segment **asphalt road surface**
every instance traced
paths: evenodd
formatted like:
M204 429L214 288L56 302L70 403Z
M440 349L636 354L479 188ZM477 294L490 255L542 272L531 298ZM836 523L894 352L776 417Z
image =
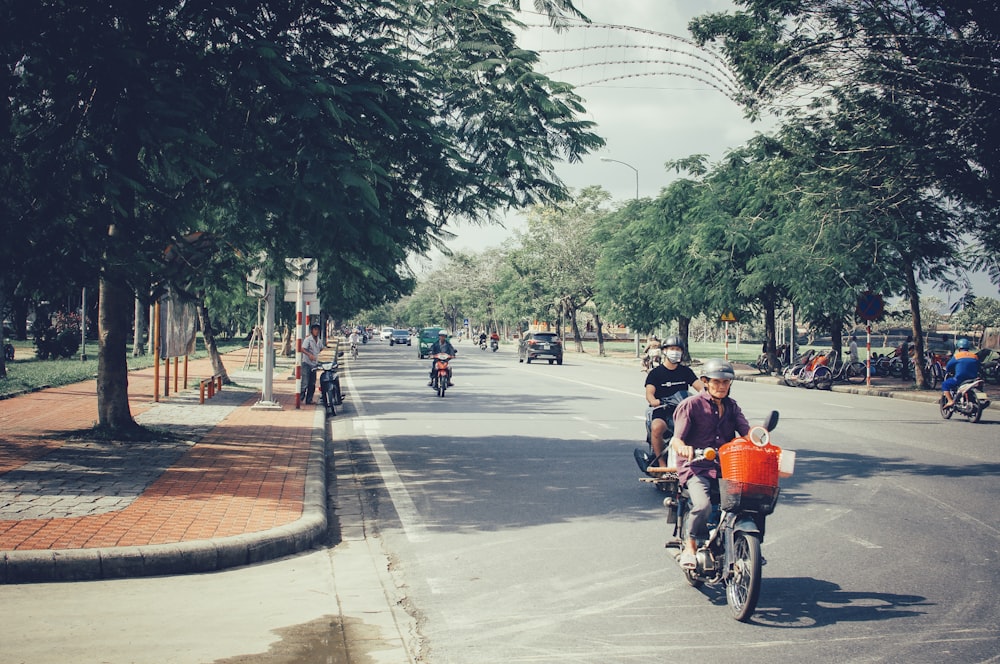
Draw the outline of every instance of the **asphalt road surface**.
M429 360L417 360L415 347L368 343L346 378L349 398L332 427L339 463L354 464L364 483L366 526L391 563L385 582L395 589L415 622L411 661L432 664L654 662L993 662L1000 658L1000 519L997 515L1000 430L996 408L988 410L980 424L942 420L932 404L737 382L732 391L752 422L760 422L772 408L782 412L774 443L797 452L796 473L782 484L781 500L767 523L764 576L757 612L747 625L730 619L722 590L690 588L663 544L671 535L657 490L639 481L631 450L643 440L643 374L635 367L566 354L564 365L519 364L509 346L494 354L463 343L454 365L456 386L440 399L426 386ZM5 616L0 627L0 662L286 663L341 662L328 648L332 629L352 634L351 626L330 623L338 610L339 546L215 575L0 587Z
M932 404L747 383L734 383L733 394L753 424L775 408L782 413L773 442L798 453L795 476L783 482L781 500L766 526L764 579L757 611L748 625L730 619L722 590L690 588L663 544L670 536L658 491L640 481L631 452L643 439L643 374L634 367L567 356L563 366L518 363L510 348L495 354L465 345L453 363L456 387L440 399L425 385L428 366L408 348L366 347L364 361L351 378L361 399L361 432L350 444L382 479L372 484L372 505L396 578L420 624L424 659L435 664L479 662L616 662L674 660L725 662L997 662L1000 643L998 483L1000 426L992 409L979 424L942 420Z

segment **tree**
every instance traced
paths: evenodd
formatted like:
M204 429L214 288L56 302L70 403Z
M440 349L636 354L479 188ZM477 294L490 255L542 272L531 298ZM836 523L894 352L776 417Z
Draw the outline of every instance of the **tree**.
M23 164L24 190L15 188L5 205L27 227L52 233L53 243L36 247L43 258L66 257L100 278L98 413L100 427L128 433L137 429L127 405L125 351L133 293L164 272L163 250L191 231L210 231L248 255L266 254L268 280L281 280L285 257L312 255L327 267L323 289L345 295L354 284L365 294L353 307L406 292L413 284L401 267L409 252L429 249L448 217L488 218L497 208L565 198L566 192L551 170L554 159L576 160L602 143L587 122L575 118L584 109L571 89L535 72L536 54L516 48L510 6L475 1L339 3L134 2L75 7L53 0L5 4L2 48L11 113L4 126ZM542 2L555 16L573 9L570 1Z

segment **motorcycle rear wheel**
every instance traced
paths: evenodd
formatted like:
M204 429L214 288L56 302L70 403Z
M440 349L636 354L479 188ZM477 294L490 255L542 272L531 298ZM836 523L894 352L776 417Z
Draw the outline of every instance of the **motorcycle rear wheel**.
M943 394L939 400L939 408L941 415L943 419L947 420L951 418L954 412L954 408L946 408L944 404L946 403L946 398Z
M684 570L685 579L690 586L694 588L700 588L703 584L702 579L698 577L694 571L690 570Z
M761 556L759 535L735 531L733 535L734 568L732 577L727 581L726 596L733 618L741 622L747 622L754 612L759 597L761 578Z
M974 395L970 395L968 399L970 405L973 409L968 413L964 415L970 423L977 423L980 421L983 409Z

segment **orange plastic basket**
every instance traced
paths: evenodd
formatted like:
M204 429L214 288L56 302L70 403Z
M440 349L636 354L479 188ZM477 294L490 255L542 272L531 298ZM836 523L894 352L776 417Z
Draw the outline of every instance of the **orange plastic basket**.
M762 486L777 487L779 482L778 459L780 452L780 448L770 444L759 447L746 438L739 438L720 447L719 454L722 473L722 477L728 481Z

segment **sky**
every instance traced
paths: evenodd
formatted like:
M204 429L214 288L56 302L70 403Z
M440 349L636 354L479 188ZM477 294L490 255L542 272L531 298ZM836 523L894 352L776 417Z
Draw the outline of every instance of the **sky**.
M722 73L713 72L704 83L684 75L699 75L691 66L706 68L710 65L692 56L696 49L676 38L691 39L686 25L695 16L714 11L727 11L735 7L727 0L575 0L575 5L592 20L596 27L573 27L559 33L548 27L544 16L522 13L522 20L531 26L523 34L521 45L539 52L543 60L537 68L548 77L575 85L588 112L580 117L597 123L593 131L605 139L606 146L575 164L560 163L556 168L557 175L574 190L598 184L611 193L613 200L626 201L635 197L637 181L639 197L654 197L677 175L664 169L664 162L703 153L714 163L757 133L768 130L767 121L753 123L743 117L742 108L708 83L721 84ZM524 223L521 215L512 212L504 222L505 227L451 226L459 236L448 245L454 250L477 251L500 244ZM659 34L649 34L609 26L639 27ZM531 0L524 0L523 7L531 7ZM650 75L669 71L671 75ZM605 80L626 75L621 80ZM628 64L608 64L623 61Z
M574 191L596 184L610 192L614 201L628 201L635 197L653 198L678 175L664 167L665 162L698 154L707 155L710 164L720 161L728 151L741 146L758 133L769 133L777 124L771 116L753 122L745 118L742 108L724 94L724 76L722 61L693 47L687 27L692 18L708 13L733 11L736 7L728 0L574 0L574 4L593 21L593 27L574 27L558 32L548 26L546 17L526 12L521 15L526 27L520 45L539 52L542 60L537 69L551 78L573 84L587 111L581 118L596 122L595 132L606 140L605 147L587 156L579 164L557 163L556 174ZM448 245L454 251L478 252L501 244L526 225L522 214L509 212L501 226L450 225L449 229L457 235ZM998 291L983 274L973 276L975 294L998 298ZM957 296L927 288L946 303ZM440 257L433 257L422 266L426 270L437 266ZM531 8L532 0L523 0L522 7Z

